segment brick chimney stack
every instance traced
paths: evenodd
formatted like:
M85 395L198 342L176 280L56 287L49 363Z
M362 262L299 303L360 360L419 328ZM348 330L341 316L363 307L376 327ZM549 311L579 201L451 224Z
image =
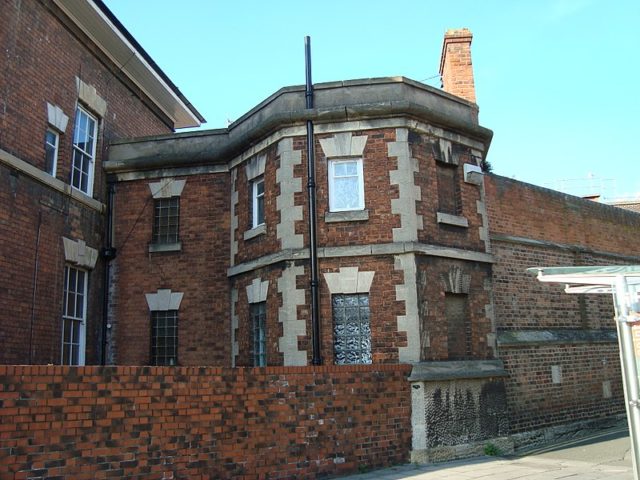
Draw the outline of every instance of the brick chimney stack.
M475 90L471 54L472 33L466 28L461 29L450 29L445 34L441 56L440 69L442 88L447 92L465 99L476 104Z

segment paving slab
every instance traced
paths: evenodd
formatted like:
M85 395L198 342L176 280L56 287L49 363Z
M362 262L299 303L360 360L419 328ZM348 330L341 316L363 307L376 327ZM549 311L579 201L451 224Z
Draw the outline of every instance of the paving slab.
M519 456L507 457L481 457L434 464L422 465L410 464L343 477L343 480L476 480L579 480L633 480L633 476L628 433L619 429L557 445L551 445Z

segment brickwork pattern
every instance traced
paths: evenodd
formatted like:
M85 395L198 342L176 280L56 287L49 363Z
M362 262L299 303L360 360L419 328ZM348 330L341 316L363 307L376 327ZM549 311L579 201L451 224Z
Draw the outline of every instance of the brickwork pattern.
M44 137L47 126L47 103L60 106L69 119L66 131L60 138L59 158L57 178L68 183L71 169L71 149L77 99L76 77L96 88L97 94L107 102L107 114L101 119L96 168L94 197L105 201L104 180L100 162L109 143L118 138L170 133L171 129L143 103L141 92L133 91L115 76L116 67L106 60L88 38L69 22L53 3L34 0L12 4L0 11L0 23L6 26L2 40L3 48L7 48L5 71L0 80L0 90L5 107L0 114L0 148L37 167L44 169Z
M418 204L417 213L423 217L424 228L418 231L418 240L424 243L460 248L468 250L485 251L485 246L479 234L479 229L482 225L482 217L477 211L477 202L481 200L480 190L478 186L463 182L463 167L465 163L475 164L469 148L458 144L453 144L451 154L456 157L458 167L449 167L458 169L457 182L457 191L453 190L453 184L438 184L437 165L433 152L433 146L439 145L436 138L410 131L409 138L413 157L419 161L419 170L416 174L416 184L421 186L422 199ZM436 216L439 209L438 199L439 195L453 198L459 194L461 211L460 215L467 219L469 226L464 228L436 223Z
M494 291L495 310L502 330L559 328L570 329L582 328L595 329L615 328L613 321L614 310L611 295L569 295L564 292L565 284L539 282L535 276L525 273L527 268L538 266L564 266L624 264L623 260L591 255L586 256L578 252L554 248L495 241L493 245L493 253L497 260L493 267L493 277L496 287Z
M94 197L102 202L106 199L105 179L101 165L108 143L117 138L167 133L172 131L142 100L143 94L119 79L116 69L60 11L54 2L31 0L6 4L0 10L0 43L3 49L3 72L0 81L0 148L42 170L45 166L44 136L48 126L47 103L59 106L69 118L65 133L60 135L56 178L69 184L71 165L71 152L77 98L76 77L94 87L107 104L106 114L100 121L95 170ZM0 163L0 310L0 363L60 363L63 270L65 262L62 237L85 241L88 246L98 250L103 247L104 215L16 171L10 170ZM100 259L89 277L89 299L87 321L87 363L99 363L99 348L102 317L103 263Z
M555 345L539 345L516 348L500 348L500 357L510 375L506 380L507 400L511 433L533 430L548 426L583 420L589 420L624 413L624 403L621 379L619 354L617 344L580 344L576 345L559 344ZM552 366L560 367L560 383L553 383ZM606 399L604 382L608 382L612 395Z
M0 317L0 363L26 364L30 362L39 364L56 363L60 361L62 315L63 279L65 260L62 237L85 240L88 246L98 249L102 246L101 236L104 229L102 214L79 205L76 201L29 178L11 171L0 165L0 255L0 309L3 313ZM96 342L88 339L98 339L101 327L102 306L99 301L90 301L88 305L86 362L98 362ZM91 299L100 299L103 282L102 265L100 261L89 277L89 294Z
M278 312L281 305L277 288L277 281L281 273L282 268L264 268L266 269L255 270L245 275L238 276L232 280L232 287L238 290L238 296L235 308L235 313L238 317L238 327L234 333L238 343L239 350L236 359L236 366L245 367L252 367L252 330L253 326L250 315L250 306L247 296L246 287L251 284L254 279L259 278L262 282L269 281L266 303L266 318L265 328L266 332L267 364L271 366L276 365L283 365L283 356L279 349L279 339L282 335L282 325L278 320Z
M537 330L559 330L570 331L615 329L611 295L569 295L564 292L564 285L542 283L525 271L528 267L547 266L609 265L637 263L637 253L640 249L640 215L521 182L493 175L485 175L485 181L493 253L496 259L493 269L495 315L498 331ZM498 354L509 374L507 382L508 406L512 432L516 432L621 413L624 409L618 350L616 343L526 343L498 345ZM554 384L553 371L560 382Z
M397 301L395 287L403 283L403 272L395 269L393 256L379 256L377 257L356 257L337 259L324 259L320 264L320 316L322 320L321 331L321 341L323 361L327 364L332 364L334 360L333 344L334 346L331 294L324 278L324 273L332 273L339 272L340 267L357 267L359 271L375 271L369 294L369 300L372 358L373 363L397 363L399 359L399 348L407 345L407 337L406 332L398 332L397 316L405 313L404 302ZM311 345L309 340L308 352L311 352ZM309 322L307 329L311 332L311 326ZM308 282L306 278L302 281Z
M640 237L638 233L640 226L640 215L634 212L580 198L495 175L485 175L485 181L491 235L508 235L589 248L598 251L629 255L635 255L640 249Z
M492 333L491 320L486 316L485 306L490 303L489 293L485 290L484 286L486 279L490 278L491 270L488 265L466 262L427 257L418 259L418 291L419 307L421 311L421 334L422 340L421 361L438 361L449 360L448 343L450 334L445 313L445 290L442 279L448 275L452 268L458 268L465 275L470 276L470 285L467 294L467 309L469 332L454 332L458 336L469 335L469 341L471 349L468 359L484 359L493 358L493 352L487 342L487 335Z
M116 363L144 365L150 362L150 315L145 294L156 293L158 289L167 289L184 294L178 315L178 361L180 365L229 365L231 356L230 289L226 273L229 263L229 177L226 173L185 177L186 181L180 200L179 236L182 246L181 251L149 253L148 246L152 238L154 207L148 180L118 183L115 199L118 220L115 227L116 246L118 253L116 260L118 289L116 299Z
M271 367L263 369L124 367L30 367L0 366L0 478L9 480L39 477L67 479L134 478L156 479L191 478L299 479L354 473L360 468L376 468L407 462L411 443L409 365L388 366L324 367Z
M476 102L471 52L472 33L467 29L453 29L446 32L443 45L440 72L442 79L442 85L444 90L452 94L463 98L474 103Z

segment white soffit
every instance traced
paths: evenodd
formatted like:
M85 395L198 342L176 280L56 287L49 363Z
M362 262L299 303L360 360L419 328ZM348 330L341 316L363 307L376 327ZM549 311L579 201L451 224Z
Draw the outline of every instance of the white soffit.
M200 127L201 122L188 106L178 97L171 87L167 84L94 2L90 0L53 0L65 13L150 99L174 122L175 128Z

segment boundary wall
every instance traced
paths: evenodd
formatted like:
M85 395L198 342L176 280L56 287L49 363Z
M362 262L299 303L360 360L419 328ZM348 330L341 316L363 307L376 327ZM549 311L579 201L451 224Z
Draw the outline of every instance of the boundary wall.
M4 366L0 367L0 479L39 478L73 479L118 478L170 479L177 478L312 478L333 476L408 462L411 443L410 365L237 368L192 367L129 367Z

